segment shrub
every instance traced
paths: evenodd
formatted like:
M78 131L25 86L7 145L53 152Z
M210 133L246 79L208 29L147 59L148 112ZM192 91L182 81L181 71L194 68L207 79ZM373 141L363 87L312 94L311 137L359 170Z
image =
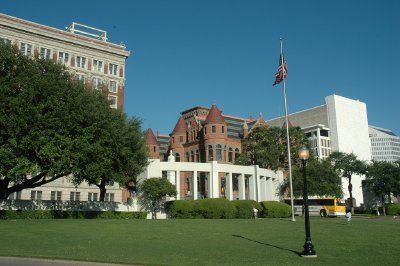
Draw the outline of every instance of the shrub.
M236 213L235 218L246 219L250 219L254 218L254 213L253 209L255 208L259 211L259 215L261 213L262 209L259 203L253 200L234 200L236 201L232 201L232 203L235 207L236 209Z
M195 217L194 210L194 205L195 205L194 201L190 200L177 200L175 201L171 201L167 202L165 206L166 212L169 218L173 218L184 219L193 218Z
M262 201L261 204L262 209L260 217L275 218L283 218L290 217L291 215L291 208L289 204L273 201Z
M226 199L222 198L218 198L214 199L204 199L196 200L194 206L194 210L195 218L217 219L221 218L224 219L228 219L235 218L236 209L232 202L231 202Z
M71 211L49 210L0 210L0 219L63 219L120 219L144 219L148 216L146 212L124 212L102 211Z
M390 215L400 215L400 203L396 203L398 204L390 204L388 207L387 214Z

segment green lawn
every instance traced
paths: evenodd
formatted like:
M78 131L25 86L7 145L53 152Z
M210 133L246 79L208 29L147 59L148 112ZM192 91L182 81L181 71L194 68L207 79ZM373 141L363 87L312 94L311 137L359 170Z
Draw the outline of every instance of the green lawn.
M340 219L312 217L311 222L312 239L318 255L317 259L307 259L299 257L296 253L302 250L304 239L304 221L301 217L294 223L286 219L232 220L160 220L156 221L146 220L12 220L0 221L0 256L11 256L36 257L123 263L174 265L203 265L218 264L241 265L255 264L262 265L329 265L398 265L400 256L400 220L376 218L358 218L347 224Z

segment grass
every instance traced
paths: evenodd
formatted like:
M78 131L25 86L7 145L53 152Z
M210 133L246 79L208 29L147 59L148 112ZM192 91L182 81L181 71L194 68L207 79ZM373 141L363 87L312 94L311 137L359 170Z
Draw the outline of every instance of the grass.
M312 240L318 255L317 259L307 259L299 257L297 252L301 251L304 240L304 221L301 217L294 223L286 219L232 220L160 220L156 221L146 220L10 220L0 221L0 256L18 256L122 263L162 265L250 265L378 265L397 265L399 261L400 247L400 221L392 218L358 218L347 224L341 219L327 219L312 217L311 222Z

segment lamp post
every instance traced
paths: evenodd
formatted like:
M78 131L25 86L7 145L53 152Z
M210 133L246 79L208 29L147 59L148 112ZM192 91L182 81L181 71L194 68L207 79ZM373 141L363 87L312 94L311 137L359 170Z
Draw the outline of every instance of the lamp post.
M306 234L305 243L303 247L304 248L302 253L301 254L302 257L313 258L317 257L314 247L311 241L310 228L309 212L308 199L308 193L307 180L306 169L307 161L309 158L309 150L304 147L299 151L299 158L301 159L302 163L303 180L304 184L303 195L304 208L305 216L305 232Z

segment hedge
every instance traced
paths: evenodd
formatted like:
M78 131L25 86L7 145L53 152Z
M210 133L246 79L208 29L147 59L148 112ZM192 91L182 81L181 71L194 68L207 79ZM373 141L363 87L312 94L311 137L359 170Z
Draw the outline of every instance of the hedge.
M261 215L260 213L259 217L278 218L283 218L290 217L291 215L291 208L289 204L273 201L264 201L260 203L262 208Z
M228 200L224 198L212 198L210 199L204 199L193 201L195 202L194 207L195 218L216 219L228 219L235 218L236 209L234 205Z
M390 215L394 215L392 216L399 215L400 215L400 203L396 203L398 204L392 204L388 205L387 214Z
M0 210L0 219L57 219L146 219L148 213L144 212L125 212L103 211L71 211L49 210Z
M177 201L172 201L166 202L166 204L165 208L166 212L170 218L186 219L190 218L194 218L195 215L194 210L194 201L190 200L175 200Z
M236 209L236 213L235 218L244 219L250 219L254 218L254 208L256 208L257 209L259 214L260 214L262 210L261 205L257 202L253 200L234 200L236 201L232 201L232 203L235 207Z

